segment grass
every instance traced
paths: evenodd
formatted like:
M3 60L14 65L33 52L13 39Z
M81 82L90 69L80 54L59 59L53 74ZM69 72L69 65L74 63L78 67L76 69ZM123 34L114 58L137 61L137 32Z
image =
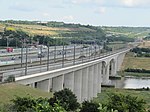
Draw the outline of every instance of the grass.
M134 90L121 89L113 88L102 88L102 92L98 94L98 97L93 99L95 100L93 101L100 103L104 103L108 101L108 95L106 94L109 94L113 92L114 93L119 93L127 95L131 95L135 96L139 98L141 98L145 100L147 104L147 108L149 108L150 106L150 91L146 91Z
M130 52L126 54L122 67L122 70L129 68L132 68L135 69L133 68L142 69L150 70L150 58L146 57L134 57L133 53Z
M143 77L150 77L150 73L140 73L128 72L124 72L123 75L128 76Z
M139 47L150 48L150 41L143 41L142 45L141 43Z
M6 84L1 84L0 87L0 104L5 104L10 103L10 99L11 100L17 96L23 97L28 95L32 96L36 98L41 97L52 97L52 93L43 92L43 91L29 87L22 85L21 85L14 83L10 83Z
M4 27L6 27L2 24L0 24L0 32L3 32L4 31Z

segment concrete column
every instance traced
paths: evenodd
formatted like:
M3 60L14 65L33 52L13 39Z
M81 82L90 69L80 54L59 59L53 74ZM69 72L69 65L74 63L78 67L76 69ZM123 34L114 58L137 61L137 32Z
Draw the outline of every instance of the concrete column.
M81 101L87 100L88 98L88 68L84 68L82 71L82 92Z
M111 76L115 76L117 73L117 62L118 61L114 60L111 67L112 67L111 74Z
M64 75L63 75L56 77L52 78L52 90L53 92L62 90L64 87Z
M118 72L121 68L121 64L122 65L124 59L125 53L119 55L118 56L117 63L118 61L117 66L117 70Z
M64 88L69 88L73 93L74 85L74 72L70 72L72 73L64 74Z
M102 67L102 63L99 63L98 66L98 83L97 92L100 93L101 92L101 88L102 78L102 69L101 71Z
M74 92L77 97L78 101L81 102L82 90L82 70L77 70L79 71L75 71L74 74Z
M115 68L115 64L114 60L110 63L111 69L110 74L111 76L115 76L115 72L116 70L115 71L116 66Z
M109 83L109 63L105 68L105 72L104 73L106 74L103 74L103 84L105 85Z
M97 89L98 91L97 87L98 89L98 64L97 64L93 66L95 67L94 68L93 81L93 96L96 97L98 92Z
M106 67L106 77L105 84L108 84L109 82L109 74L110 70L110 66L109 63Z
M42 80L44 81L37 82L37 88L42 90L46 92L50 92L50 85L51 87L50 83L51 85L50 79L46 79L48 80Z
M33 88L35 88L35 83L32 83L27 86L29 86Z
M115 59L114 64L114 77L117 73L117 59Z
M89 72L88 77L88 100L91 100L93 97L93 78L94 70L94 66L90 66L88 72Z

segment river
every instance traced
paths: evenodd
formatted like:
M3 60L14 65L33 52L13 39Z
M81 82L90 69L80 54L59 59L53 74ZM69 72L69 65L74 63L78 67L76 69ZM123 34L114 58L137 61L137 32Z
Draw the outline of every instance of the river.
M150 89L150 77L148 78L143 78L131 77L127 77L125 78L121 78L121 80L111 80L111 82L114 86L115 85L116 88L124 88L133 89L144 88L142 87L146 88L149 87Z

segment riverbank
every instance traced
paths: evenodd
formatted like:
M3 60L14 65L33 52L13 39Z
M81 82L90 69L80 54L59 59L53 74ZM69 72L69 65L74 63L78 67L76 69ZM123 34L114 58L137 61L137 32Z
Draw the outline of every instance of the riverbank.
M141 73L129 72L125 72L121 75L123 76L127 77L125 76L129 77L132 76L133 77L137 77L150 78L150 73Z

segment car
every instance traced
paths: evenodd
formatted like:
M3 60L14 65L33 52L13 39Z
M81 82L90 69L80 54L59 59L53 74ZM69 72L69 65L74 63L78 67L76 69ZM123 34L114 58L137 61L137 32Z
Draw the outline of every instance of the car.
M45 55L44 53L39 53L38 56L38 58L42 58L46 56Z
M12 57L11 60L15 60L16 58L17 57Z

